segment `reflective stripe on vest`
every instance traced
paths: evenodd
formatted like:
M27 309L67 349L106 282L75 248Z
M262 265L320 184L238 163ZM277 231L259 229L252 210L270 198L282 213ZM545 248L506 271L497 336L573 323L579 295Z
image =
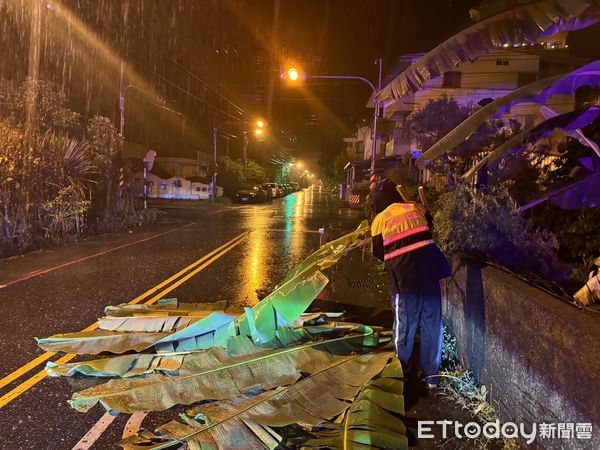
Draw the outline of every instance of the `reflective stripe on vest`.
M384 260L387 261L396 257L427 246L433 244L434 242L433 240L429 239L405 246L393 251L389 253L384 253Z
M371 231L373 236L381 234L383 238L384 252L384 260L386 261L391 259L427 246L434 243L428 226L424 208L420 205L412 203L395 203L389 206L375 217L371 226Z
M429 227L425 225L415 228L401 232L391 236L384 240L384 245L388 245L393 243L399 240L416 234L425 231L429 231Z

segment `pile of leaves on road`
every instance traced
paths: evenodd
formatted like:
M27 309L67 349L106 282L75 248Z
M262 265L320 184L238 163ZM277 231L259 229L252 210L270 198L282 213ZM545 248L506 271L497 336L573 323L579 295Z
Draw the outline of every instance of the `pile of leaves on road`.
M49 362L46 369L51 376L83 376L110 379L105 382L73 394L69 404L78 411L86 412L97 404L114 413L161 411L180 405L190 405L186 413L150 432L144 430L121 441L119 445L128 450L171 448L205 449L304 448L408 448L402 416L404 412L402 369L389 344L389 333L380 328L344 322L341 313L305 312L328 281L322 270L334 264L352 247L360 244L369 227L364 222L353 232L323 246L291 271L272 293L252 307L235 310L226 308L226 303L180 303L173 299L163 299L155 305L124 304L108 307L96 330L56 335L37 341L44 350L89 355L111 353L115 356L59 365Z

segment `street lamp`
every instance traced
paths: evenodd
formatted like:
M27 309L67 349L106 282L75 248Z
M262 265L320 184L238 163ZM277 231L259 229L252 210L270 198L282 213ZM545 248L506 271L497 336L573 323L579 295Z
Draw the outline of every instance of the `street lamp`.
M378 116L379 116L379 94L381 90L382 72L382 59L380 58L375 61L379 68L378 83L377 89L368 79L359 76L341 75L312 75L308 76L304 71L295 67L291 67L281 73L281 77L291 82L296 82L307 79L305 78L318 79L330 79L353 80L361 81L369 86L373 93L375 106L373 128L372 150L371 161L371 174L375 174L375 167L377 144Z
M213 128L213 155L212 180L209 192L211 200L216 200L217 194L217 166L218 154L217 149L218 133L221 128L232 125L247 125L253 123L255 127L255 134L258 136L262 135L266 126L266 121L259 119L253 122L245 121L229 121L216 124ZM244 130L244 140L243 144L244 160L244 165L246 161L246 145L247 141L246 137L246 133Z
M297 69L293 68L289 68L291 69L288 69L287 74L288 79L292 81L296 81L299 79L300 75Z

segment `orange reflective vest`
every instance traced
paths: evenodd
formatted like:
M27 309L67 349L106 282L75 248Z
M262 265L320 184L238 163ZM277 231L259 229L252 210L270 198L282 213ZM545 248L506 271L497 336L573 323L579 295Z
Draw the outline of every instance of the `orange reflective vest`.
M376 215L371 225L371 232L372 236L382 235L384 248L384 260L386 261L430 245L434 244L425 214L425 209L421 205L414 203L394 203L389 206L383 211Z

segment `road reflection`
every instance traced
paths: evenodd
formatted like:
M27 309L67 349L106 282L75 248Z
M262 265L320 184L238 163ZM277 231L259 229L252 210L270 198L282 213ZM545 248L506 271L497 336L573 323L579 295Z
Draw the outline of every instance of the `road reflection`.
M288 271L316 249L318 242L318 236L315 229L308 224L313 205L313 195L312 190L298 192L276 200L270 205L252 205L244 208L241 215L242 227L252 230L242 251L237 280L239 292L238 298L241 305L254 305L279 282L284 278Z

